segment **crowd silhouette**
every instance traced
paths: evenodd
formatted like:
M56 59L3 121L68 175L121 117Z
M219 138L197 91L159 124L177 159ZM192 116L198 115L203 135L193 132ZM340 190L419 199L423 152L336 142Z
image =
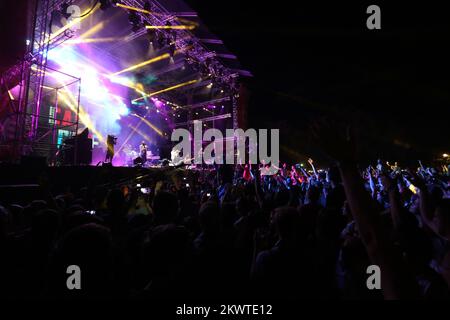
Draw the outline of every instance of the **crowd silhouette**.
M319 144L333 161L333 165L317 170L312 159L306 166L281 165L276 176L261 175L261 166L221 166L200 171L168 170L165 178L149 176L138 182L107 187L100 185L52 194L48 190L46 199L37 199L25 206L3 202L0 211L0 289L3 297L73 299L84 298L191 299L259 298L264 299L448 299L450 291L450 197L448 167L431 167L418 162L415 168L405 167L379 160L363 168L353 157L352 140L347 131L340 132L322 123L319 131L312 131ZM78 265L81 271L82 290L68 290L66 283L68 265ZM381 269L381 290L368 290L366 268L375 264Z

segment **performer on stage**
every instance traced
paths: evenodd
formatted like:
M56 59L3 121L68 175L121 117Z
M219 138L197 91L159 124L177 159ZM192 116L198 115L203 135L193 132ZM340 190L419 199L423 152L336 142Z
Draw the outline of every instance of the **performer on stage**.
M114 146L116 143L117 139L115 136L109 135L108 134L107 141L107 150L105 159L105 163L112 163L112 162L114 155Z
M143 140L139 148L140 152L140 157L142 160L142 164L145 164L147 160L147 154L148 148L144 141Z

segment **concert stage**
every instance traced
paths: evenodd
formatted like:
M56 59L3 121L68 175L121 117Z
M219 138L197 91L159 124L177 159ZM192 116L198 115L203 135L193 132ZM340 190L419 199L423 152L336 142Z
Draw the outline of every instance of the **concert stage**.
M252 74L242 69L236 56L229 52L222 41L212 33L193 10L181 0L144 1L140 0L108 1L76 0L70 2L63 0L31 0L29 4L30 16L34 19L28 24L35 27L29 34L28 51L21 62L1 75L0 104L0 161L18 163L23 155L45 157L49 165L58 165L60 150L77 155L80 144L66 142L88 128L92 157L81 154L71 158L71 164L85 164L79 159L91 159L90 164L95 164L105 159L108 135L117 137L113 166L126 165L135 156L140 144L145 141L153 155L168 159L172 147L171 134L176 127L191 130L195 121L202 121L204 129L213 128L222 130L239 127L240 111L245 105L242 99L242 79Z
M109 188L116 186L136 184L138 182L144 186L146 182L150 181L170 179L175 170L183 170L175 167L146 168L134 167L91 166L73 166L51 167L35 165L0 165L0 203L8 203L27 204L34 200L42 200L47 198L43 188L40 185L48 186L53 195L64 193L65 191L77 193L83 188L93 188L99 186L105 186Z

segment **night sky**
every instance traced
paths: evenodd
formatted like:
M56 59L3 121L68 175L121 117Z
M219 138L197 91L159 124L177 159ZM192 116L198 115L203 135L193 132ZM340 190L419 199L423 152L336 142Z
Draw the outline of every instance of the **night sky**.
M270 4L253 1L215 1L187 0L214 33L224 40L228 48L237 55L245 68L251 70L256 77L247 83L252 93L249 113L250 126L281 128L283 146L301 155L314 154L314 146L308 145L307 124L318 116L329 114L355 119L365 129L366 143L366 157L384 156L393 158L422 157L432 157L432 153L444 152L449 146L449 115L450 97L449 48L450 34L448 13L443 6L428 1L420 6L408 1L396 1L395 5L378 3L381 9L382 30L367 30L366 25L366 7L374 2L360 2L334 1L333 5L322 1L277 1Z
M187 0L214 34L223 39L228 49L238 56L244 69L250 70L255 77L245 81L251 95L249 110L249 126L256 128L281 128L282 150L285 156L297 160L309 155L315 155L315 146L308 143L308 124L319 116L328 115L356 120L364 129L366 158L380 156L403 159L413 157L431 158L437 154L449 151L450 60L450 20L443 4L428 2L419 5L411 1L398 1L394 4L334 1L332 5L321 1L279 1L273 2L232 0L222 1ZM6 28L2 25L1 68L15 59L22 40L18 41L14 32L20 33L24 26ZM382 19L382 30L367 30L366 25L366 7L371 4L377 4L381 7ZM8 15L1 23L7 25L13 23L25 24L25 18L18 12L8 13L2 6L1 15Z

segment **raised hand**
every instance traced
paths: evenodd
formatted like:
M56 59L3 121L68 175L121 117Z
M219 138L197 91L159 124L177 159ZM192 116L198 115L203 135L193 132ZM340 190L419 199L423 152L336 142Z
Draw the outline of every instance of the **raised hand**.
M347 162L355 162L355 143L352 129L349 124L338 123L329 119L323 119L316 122L311 126L311 132L312 136L320 148L332 159L340 163Z
M367 179L370 179L372 176L372 169L370 165L366 170L366 175Z
M389 191L393 191L396 185L395 181L389 177L389 176L385 174L381 174L380 176L380 180L384 190Z

